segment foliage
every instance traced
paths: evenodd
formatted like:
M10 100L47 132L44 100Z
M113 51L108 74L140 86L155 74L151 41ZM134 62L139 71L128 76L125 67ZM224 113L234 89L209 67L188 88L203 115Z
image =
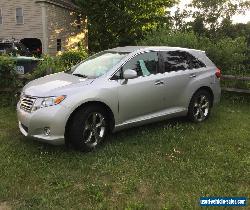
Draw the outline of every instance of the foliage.
M146 45L155 46L171 46L191 48L197 49L199 46L200 45L198 37L192 32L170 31L168 29L164 28L159 30L158 30L148 33L143 40L142 40L138 43L139 45L148 46Z
M59 59L62 64L63 65L67 68L71 67L71 66L75 65L86 58L87 57L87 53L83 50L81 51L67 51L62 53L59 57Z
M238 68L243 69L246 67L245 63L247 60L246 54L248 49L246 41L244 37L239 37L235 39L229 38L222 38L218 40L214 40L206 37L201 36L197 36L194 32L185 32L177 31L171 32L165 29L160 29L162 30L155 31L146 35L145 39L141 40L138 44L143 45L176 46L190 48L204 50L208 55L210 59L214 61L216 65L222 69L224 73L232 73L232 71L236 72Z
M207 51L209 57L224 71L222 72L232 72L236 71L236 69L240 68L244 69L244 63L247 59L246 54L248 47L247 49L247 44L244 37L240 37L235 39L229 38L225 38L218 40L216 40L209 45L209 46L203 48Z
M36 68L32 73L31 79L34 79L45 76L46 75L58 72L65 70L64 67L58 58L59 57L53 57L46 55L43 57L43 61L39 63L39 64Z
M217 32L219 28L223 27L224 23L228 21L231 22L232 17L236 14L240 14L250 8L250 2L247 0L237 0L239 1L231 0L193 0L192 3L186 5L185 10L177 9L172 19L172 23L175 29L184 30L191 30L200 35L204 35L208 37L216 37L221 34Z
M74 65L85 59L88 55L87 55L86 51L82 50L80 51L67 51L62 53L62 54L55 57L53 57L46 55L43 57L43 61L39 63L39 64L35 70L32 74L32 79L38 78L46 75L59 72L64 71L68 69Z
M0 56L0 88L15 88L17 85L17 75L15 67L15 61L9 57L7 56Z
M14 59L6 55L2 56L0 56L0 106L7 106L16 102L15 95L19 85L20 85L20 81L18 79L18 75L16 71L16 65Z
M230 37L235 39L238 37L245 37L248 47L246 57L247 55L247 59L245 63L244 63L248 70L249 68L250 70L250 22L249 22L246 24L240 23L236 24L232 24L232 21L228 20L229 19L224 19L221 26L217 31L217 36L222 37Z
M135 44L135 41L140 39L143 35L146 32L161 26L162 25L168 23L168 20L166 8L172 7L176 0L104 0L101 1L97 0L75 0L87 16L88 20L89 46L90 50L95 52L117 46L131 45Z
M221 18L225 18L230 19L234 15L238 13L241 13L244 9L249 7L250 5L248 0L236 0L238 1L232 0L205 0L207 1L201 0L193 0L190 6L196 9L197 10L193 12L193 18L198 18L196 17L202 18L205 24L209 26L210 30L214 30L220 26L220 20Z
M190 209L199 209L197 200L202 196L215 195L249 196L249 165L250 161L249 152L250 120L249 115L250 97L246 95L243 97L238 95L223 97L220 105L215 107L209 120L201 124L194 124L181 119L165 121L120 132L108 136L107 140L100 149L90 153L82 153L63 147L57 147L37 142L22 136L18 129L15 108L0 108L0 167L0 192L1 206L5 203L10 209L153 209L167 209L171 210Z

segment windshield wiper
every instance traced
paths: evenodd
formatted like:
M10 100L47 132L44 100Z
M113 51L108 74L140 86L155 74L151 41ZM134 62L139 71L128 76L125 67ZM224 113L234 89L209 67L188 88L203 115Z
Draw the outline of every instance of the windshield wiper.
M80 74L77 73L72 75L76 76L84 78L87 78L88 76L81 74Z

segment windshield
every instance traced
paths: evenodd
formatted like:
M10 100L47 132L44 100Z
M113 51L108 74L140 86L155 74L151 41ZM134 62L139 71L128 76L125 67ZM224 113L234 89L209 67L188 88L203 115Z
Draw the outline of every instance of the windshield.
M71 68L70 73L76 76L84 77L89 78L95 78L99 77L103 75L109 71L124 58L127 54L128 53L113 52L109 52L105 51L107 52L102 52L90 57L86 60L79 64Z

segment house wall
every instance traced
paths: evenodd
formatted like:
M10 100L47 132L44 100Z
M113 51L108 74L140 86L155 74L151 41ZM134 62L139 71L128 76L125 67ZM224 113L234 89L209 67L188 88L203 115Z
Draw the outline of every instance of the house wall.
M47 4L47 11L48 33L48 53L54 56L57 52L58 54L57 47L57 39L61 39L62 43L62 51L66 50L68 46L70 48L71 48L77 45L77 43L83 40L84 40L83 44L87 49L87 31L86 27L87 25L86 18L81 18L81 24L79 29L77 19L78 14L75 12L71 10L62 7L49 4L48 6Z
M3 22L2 26L0 23L0 38L5 39L9 39L14 38L18 40L25 38L37 38L41 40L41 42L43 37L42 30L42 20L41 16L42 14L41 5L36 3L32 0L0 0L0 9L2 9ZM17 8L22 6L23 10L24 24L19 24L21 25L16 24L16 8Z
M3 22L2 26L0 23L0 39L11 39L12 37L18 40L25 38L37 38L41 40L42 44L43 52L47 54L53 55L57 55L57 39L61 39L62 43L62 52L69 47L71 48L77 45L78 42L84 40L83 44L87 49L87 31L86 27L87 25L86 18L82 18L81 21L82 23L80 29L77 26L77 15L75 11L75 8L73 9L69 7L64 7L63 2L70 3L70 0L0 0L0 9L2 9ZM16 7L23 7L24 24L20 25L16 24Z

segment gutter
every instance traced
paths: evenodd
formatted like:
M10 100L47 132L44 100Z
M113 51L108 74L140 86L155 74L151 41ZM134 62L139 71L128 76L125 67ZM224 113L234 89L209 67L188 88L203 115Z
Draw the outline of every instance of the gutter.
M64 8L72 10L77 12L81 12L80 6L79 8L76 4L75 6L75 4L66 2L62 0L37 0L34 2L39 3L46 3L58 6Z

